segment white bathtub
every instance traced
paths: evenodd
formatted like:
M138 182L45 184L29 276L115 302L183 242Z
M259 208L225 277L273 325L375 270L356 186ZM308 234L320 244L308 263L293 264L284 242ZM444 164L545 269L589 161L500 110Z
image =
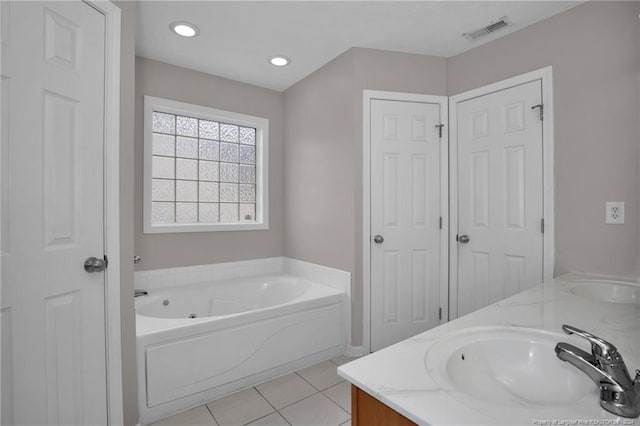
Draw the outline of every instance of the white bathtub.
M179 411L208 402L232 392L343 353L346 347L345 318L345 293L333 288L290 275L267 275L256 277L183 285L149 291L149 295L136 298L136 317L140 415L142 424L147 424Z

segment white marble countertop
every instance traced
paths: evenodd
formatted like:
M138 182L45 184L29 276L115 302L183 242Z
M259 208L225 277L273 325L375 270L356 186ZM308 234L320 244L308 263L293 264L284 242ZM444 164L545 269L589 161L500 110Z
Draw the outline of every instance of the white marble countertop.
M593 388L583 399L569 405L526 407L512 407L479 400L441 386L430 375L425 365L426 355L430 348L437 346L438 340L457 330L482 326L515 326L562 333L561 325L569 324L590 332L614 344L622 355L630 372L640 368L640 304L599 302L573 294L570 290L588 281L603 280L603 277L572 273L557 278L552 281L528 290L364 357L341 366L338 370L339 375L413 421L422 425L468 424L479 425L501 424L552 425L623 425L640 424L640 419L628 419L616 416L600 408L598 387L590 381ZM563 335L562 340L588 350L589 345L578 337ZM554 382L548 384L548 392L554 392Z

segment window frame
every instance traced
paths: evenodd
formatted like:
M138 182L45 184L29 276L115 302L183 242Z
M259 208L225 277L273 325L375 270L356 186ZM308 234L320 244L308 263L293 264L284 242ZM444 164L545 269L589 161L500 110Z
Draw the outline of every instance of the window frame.
M269 230L269 222L268 213L269 209L268 164L268 148L269 120L264 118L217 109L209 107L144 95L144 149L143 154L144 160L143 175L143 234L166 233L265 230ZM152 219L152 172L153 150L153 115L154 111L237 125L256 128L256 221L245 223L187 223L153 224Z

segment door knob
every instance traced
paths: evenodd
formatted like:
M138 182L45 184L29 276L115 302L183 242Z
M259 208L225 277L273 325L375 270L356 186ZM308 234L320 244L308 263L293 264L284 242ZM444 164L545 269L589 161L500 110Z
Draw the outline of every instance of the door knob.
M465 244L469 243L470 239L468 235L464 234L459 236L458 241L460 243Z
M91 273L104 271L107 266L107 262L103 259L99 259L95 257L90 257L85 260L84 264L84 268L87 272Z
M373 240L376 244L380 244L384 242L384 240L383 236L379 235L375 235L373 239Z

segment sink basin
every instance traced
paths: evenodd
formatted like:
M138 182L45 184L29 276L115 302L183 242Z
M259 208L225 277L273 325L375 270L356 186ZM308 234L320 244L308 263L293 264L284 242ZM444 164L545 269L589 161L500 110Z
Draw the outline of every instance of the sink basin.
M572 366L558 359L554 351L557 342L570 340L567 335L539 330L515 327L480 327L462 330L444 337L435 343L425 356L427 370L434 380L444 389L452 394L501 406L521 408L541 408L547 406L571 405L583 399L597 394L597 388L589 378Z
M640 305L640 285L633 285L612 281L584 281L573 285L569 290L572 294L592 300L612 303Z

